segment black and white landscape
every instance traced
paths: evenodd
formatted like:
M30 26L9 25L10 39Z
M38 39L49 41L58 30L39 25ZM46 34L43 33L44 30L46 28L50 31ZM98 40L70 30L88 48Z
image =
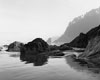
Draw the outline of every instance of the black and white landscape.
M100 80L100 1L98 0L0 0L0 80Z

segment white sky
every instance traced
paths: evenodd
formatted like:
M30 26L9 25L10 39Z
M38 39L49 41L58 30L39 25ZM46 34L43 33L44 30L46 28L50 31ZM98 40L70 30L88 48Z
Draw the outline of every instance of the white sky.
M68 22L72 20L73 18L85 13L86 12L91 10L91 9L100 7L100 0L0 0L0 44L4 44L14 42L12 41L17 41L26 42L30 41L37 37L43 37L41 38L47 39L49 37L55 36L59 36L64 33L65 29L67 28Z

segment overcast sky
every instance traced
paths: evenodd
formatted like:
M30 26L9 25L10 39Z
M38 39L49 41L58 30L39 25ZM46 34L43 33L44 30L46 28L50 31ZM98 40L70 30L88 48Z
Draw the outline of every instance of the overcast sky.
M4 44L9 43L15 41L27 42L32 40L37 37L41 37L45 39L47 39L49 37L55 36L59 36L64 33L65 29L67 28L68 22L72 20L73 18L83 14L92 9L100 7L100 0L0 0L0 44Z

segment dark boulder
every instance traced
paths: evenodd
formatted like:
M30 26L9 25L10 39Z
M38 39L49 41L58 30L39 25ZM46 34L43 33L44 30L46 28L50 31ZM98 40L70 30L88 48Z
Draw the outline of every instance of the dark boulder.
M20 42L14 41L16 42L14 42L9 45L8 44L8 49L5 51L14 52L20 52L21 48L24 44Z
M49 50L49 46L48 45L44 40L40 38L36 38L36 39L24 45L25 46L21 48L21 55L30 55L28 54L34 55L44 52L48 51Z

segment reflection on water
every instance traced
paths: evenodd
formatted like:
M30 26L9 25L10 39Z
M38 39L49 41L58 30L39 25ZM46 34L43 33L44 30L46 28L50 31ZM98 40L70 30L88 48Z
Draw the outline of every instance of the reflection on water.
M54 58L47 56L49 55L44 54L32 55L23 55L25 56L20 55L18 58L18 56L16 57L15 55L18 53L5 53L7 52L0 54L0 80L100 80L99 74L98 69L97 69L96 73L98 73L98 74L92 74L92 72L88 73L87 71L92 70L94 71L95 70L91 68L91 70L87 67L89 67L88 64L82 62L82 63L77 61L72 57L64 57L66 58L62 57L59 58L55 57L57 58L52 57ZM12 54L13 56L11 56ZM34 63L34 67L33 65ZM30 64L31 63L33 64ZM37 67L38 66L40 67Z
M67 64L70 64L68 65L78 71L83 71L90 72L98 74L100 73L100 67L98 66L97 65L97 64L91 62L87 62L75 59L75 57L73 56L66 56L66 60Z
M38 54L36 55L32 55L20 56L20 60L23 61L27 62L26 63L26 64L31 63L33 63L35 67L36 66L41 66L46 64L48 60L48 56L44 54Z

